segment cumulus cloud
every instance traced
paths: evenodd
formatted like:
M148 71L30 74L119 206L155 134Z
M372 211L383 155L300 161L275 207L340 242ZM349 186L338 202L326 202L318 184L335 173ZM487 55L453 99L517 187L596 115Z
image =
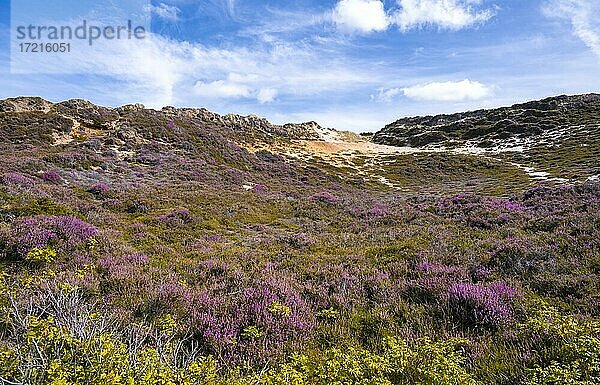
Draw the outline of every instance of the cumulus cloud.
M495 14L493 9L482 9L482 0L397 0L398 8L385 11L383 0L340 0L332 13L332 19L338 28L346 32L365 33L384 31L394 25L404 32L414 29L432 26L440 29L459 30L483 23L491 18Z
M260 104L269 103L274 101L278 94L278 90L271 88L263 88L259 90L258 91L256 97L256 98Z
M441 29L458 30L482 23L490 19L495 13L490 9L478 10L477 8L481 2L477 0L398 0L401 9L393 14L393 21L401 30L406 31L415 28L420 28L428 26L435 26Z
M164 3L160 3L160 4L156 6L150 4L146 9L154 15L168 21L178 21L181 10L177 7L173 5L169 5Z
M403 94L409 98L418 100L441 101L452 101L479 100L491 95L491 89L480 82L464 79L466 80L455 82L451 81L445 82L435 82L404 88L402 90Z
M551 0L546 3L543 9L546 16L562 19L569 21L573 29L573 33L597 55L600 56L600 3L596 0Z
M342 30L348 32L367 33L386 30L389 25L389 20L384 8L383 2L379 0L342 0L337 3L332 16L334 23Z

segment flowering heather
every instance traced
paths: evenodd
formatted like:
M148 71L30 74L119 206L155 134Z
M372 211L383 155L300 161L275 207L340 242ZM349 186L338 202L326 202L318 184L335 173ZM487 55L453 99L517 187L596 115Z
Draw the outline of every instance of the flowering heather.
M214 297L204 294L186 293L185 289L169 289L171 294L168 301L172 301L181 295L187 296L186 302L190 308L193 326L207 352L213 352L228 358L232 362L240 362L249 358L248 354L252 353L252 361L260 361L265 358L280 356L284 353L286 344L298 344L308 336L307 332L314 328L313 317L307 305L293 289L277 283L272 287L268 282L266 286L249 287L238 293L232 294L230 298ZM251 336L244 333L250 327L258 332Z
M177 383L183 385L313 384L558 385L573 383L597 384L600 273L600 184L592 181L559 185L550 179L544 188L511 163L522 162L523 153L498 153L493 158L444 152L387 155L362 152L290 157L285 154L323 147L324 141L297 142L297 126L276 129L289 136L279 138L264 121L253 117L223 117L196 109L147 110L138 105L104 110L82 101L43 105L44 111L12 113L12 101L0 104L0 383L101 385ZM600 147L589 141L589 146L555 147L547 159L527 159L538 168L554 167L561 157L572 156L560 170L583 165L591 170L573 170L569 178L600 172L588 154L600 153ZM468 120L460 120L439 138L467 128ZM55 144L56 133L76 136L72 142ZM537 111L537 103L527 116L549 115L549 110ZM491 130L495 122L482 121L480 132ZM86 137L72 131L75 120Z
M266 185L261 183L254 186L253 185L252 191L256 193L261 194L268 192L266 191L268 190Z
M329 192L321 192L313 195L309 198L313 201L325 203L332 205L337 203L338 201L338 197Z
M306 248L311 245L315 244L315 240L309 235L305 233L296 233L281 240L295 248Z
M178 128L174 121L172 120L168 120L167 125L168 128L172 130L174 130L178 129Z
M516 289L503 282L494 282L488 285L465 283L454 284L448 291L448 298L450 310L456 314L458 318L468 326L472 326L497 327L513 320L514 313L512 307L513 302L516 298L521 296L520 292Z
M213 259L203 261L199 262L199 266L200 266L208 270L209 276L223 276L229 269L227 262L215 260Z
M160 222L172 227L188 225L193 223L194 219L191 213L186 209L180 209L166 215L159 217Z
M444 198L435 203L435 212L440 215L463 221L472 227L488 229L502 226L520 219L524 217L526 210L524 205L515 201L502 198L490 197L484 197L471 194L459 194L448 198Z
M111 189L110 188L107 184L103 183L98 183L88 188L87 191L93 194L100 195L109 191Z
M367 215L369 219L386 217L386 216L390 214L388 209L385 205L378 203L377 203L367 211Z
M10 172L12 173L7 173L2 176L2 180L4 184L11 185L30 186L35 184L35 181L31 178L25 175L18 173Z
M364 205L360 203L350 208L350 212L354 215L361 218L369 219L369 220L373 219L377 219L384 218L390 215L390 211L388 207L384 204L380 203L374 203L370 208L365 208Z
M62 178L59 173L58 173L54 171L49 171L42 174L42 179L47 182L56 184L62 182Z
M467 270L461 266L450 266L437 262L420 262L415 266L409 279L407 279L405 289L407 297L416 302L438 302L444 299L449 288L458 282L466 282L468 278Z
M15 223L12 227L7 244L11 247L15 249L20 256L24 256L31 250L35 248L43 249L49 246L55 246L61 249L67 250L80 245L96 234L97 231L95 227L79 219L69 216L36 216L23 219Z
M146 265L149 261L149 257L142 253L134 253L134 254L117 257L113 257L107 256L103 258L98 261L98 266L100 267L110 274L117 274L120 269L126 267Z

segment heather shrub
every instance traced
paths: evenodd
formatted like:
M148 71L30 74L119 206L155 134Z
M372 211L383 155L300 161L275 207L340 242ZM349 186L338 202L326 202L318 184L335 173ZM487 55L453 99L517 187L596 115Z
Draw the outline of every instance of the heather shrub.
M181 209L160 217L159 220L160 222L169 227L176 227L189 225L194 222L194 218L190 212L186 209Z
M419 303L435 303L444 300L450 287L458 283L467 281L469 276L468 272L463 266L451 266L436 262L424 262L416 264L410 274L404 289L406 297L412 301Z
M87 191L99 197L106 195L110 191L110 187L107 184L100 182L90 186L87 190Z
M61 183L63 179L59 173L54 171L47 171L49 172L44 172L42 175L42 179L47 182L50 183L56 184Z
M370 158L363 154L335 156L336 165L325 159L290 159L277 153L292 142L263 134L263 127L227 126L220 117L193 110L144 110L135 106L105 111L76 101L46 113L0 114L0 145L4 150L0 167L0 383L39 384L336 384L488 384L493 385L591 383L597 382L598 323L600 183L540 188L521 194L515 186L529 188L532 181L508 162L520 162L520 153L500 153L508 173L500 178L495 163L440 153ZM50 146L53 131L68 132L72 119L49 120L57 111L84 119L74 142ZM540 314L536 297L550 302L560 310ZM382 176L397 188L381 185ZM505 197L480 195L482 190ZM252 143L244 142L251 131Z
M154 205L152 201L143 197L137 196L131 193L127 193L129 194L123 196L119 196L116 198L105 199L102 206L109 210L117 213L140 214L144 214L150 212Z
M50 247L63 251L73 250L74 248L83 244L89 239L96 234L97 231L95 227L79 219L69 216L49 216L37 215L39 216L30 217L19 220L12 224L10 232L10 236L6 241L8 247L16 253L19 257L24 258L32 249L43 249Z
M350 213L355 216L359 218L364 219L371 220L384 218L390 215L390 210L387 205L380 203L375 203L370 207L366 206L365 208L361 201L360 203L350 208Z
M149 262L149 258L145 254L141 253L125 254L120 253L116 254L106 254L96 261L97 272L100 276L102 285L105 289L114 292L126 292L137 285L136 281L140 281L147 270L146 266Z
M313 195L310 198L312 201L324 203L332 205L337 203L339 199L336 196L329 192L321 192Z
M512 306L513 300L521 294L516 289L503 282L498 281L486 285L480 284L462 283L453 285L448 292L448 305L452 313L466 326L495 328L506 324L512 321L514 315Z
M268 192L268 188L265 184L261 183L252 187L252 191L257 194L259 195L263 195L267 193Z
M249 287L231 298L211 297L190 293L192 319L198 340L204 345L206 352L225 357L231 362L239 363L248 360L253 363L261 363L271 357L281 357L292 347L299 347L314 327L314 320L306 303L294 289L285 283L272 283L267 279L264 286Z
M545 253L528 238L511 236L504 239L495 240L492 249L489 261L489 265L498 268L507 273L514 273L522 276L526 276L535 272L537 267L535 262L543 259Z
M385 217L389 215L390 213L389 209L386 205L379 203L375 203L371 208L366 211L366 217L369 219L376 219Z
M32 186L36 183L33 179L28 176L19 173L11 172L3 175L2 178L3 183L7 185L22 186L26 187L28 186Z
M469 226L476 228L487 229L496 228L515 221L524 217L526 209L522 204L516 201L498 198L489 198L471 194L460 194L442 199L437 202L433 209L435 213L464 223Z

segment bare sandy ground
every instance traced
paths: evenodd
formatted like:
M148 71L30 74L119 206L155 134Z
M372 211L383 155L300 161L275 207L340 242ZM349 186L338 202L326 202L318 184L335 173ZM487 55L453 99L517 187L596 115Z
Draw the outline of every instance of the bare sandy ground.
M299 141L300 147L312 154L325 156L338 155L344 156L353 155L389 155L413 153L420 151L414 148L389 146L376 144L369 141L359 135L349 132L342 132L330 130L324 130L320 132L321 140L303 141Z
M322 155L326 156L331 155L348 155L352 154L359 155L388 155L414 153L418 151L417 149L396 147L376 144L365 140L358 142L348 142L339 140L327 141L300 141L301 147L310 153L317 155Z

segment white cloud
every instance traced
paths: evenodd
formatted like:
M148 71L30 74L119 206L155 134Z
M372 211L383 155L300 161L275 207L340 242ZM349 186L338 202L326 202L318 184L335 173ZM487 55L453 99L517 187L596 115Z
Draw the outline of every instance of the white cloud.
M218 80L210 82L198 81L193 88L196 95L206 99L254 99L262 104L274 102L278 94L277 89L271 88L252 88L253 84L261 84L263 79L257 74L249 74L245 75L237 73L229 73L227 80Z
M123 40L99 41L90 54L82 55L75 54L55 65L60 67L65 73L93 73L117 79L134 91L122 93L124 102L137 101L152 107L187 104L191 103L223 109L241 99L252 100L263 104L275 102L282 93L292 98L304 98L326 93L345 92L366 86L371 87L384 79L383 70L380 75L372 73L372 68L358 68L343 57L327 55L302 43L287 43L279 41L253 49L235 48L207 47L201 44L171 40L151 33L146 40Z
M389 89L381 88L377 90L377 94L373 95L371 95L371 100L379 101L381 102L390 103L396 96L401 94L403 93L403 89L399 88L391 88Z
M263 104L265 103L269 103L274 101L278 94L278 90L271 88L263 88L259 90L256 96L256 98L259 103Z
M338 28L346 32L367 33L386 30L389 25L389 20L384 8L383 2L379 0L340 0L333 11L332 18Z
M434 26L440 29L459 30L480 24L490 19L494 14L494 10L481 8L482 0L397 0L398 9L385 10L383 0L340 0L332 12L331 19L339 29L345 32L367 33L384 31L395 24L401 31L406 32L413 29Z
M247 98L251 96L251 91L246 85L238 84L223 80L217 80L212 82L197 81L194 87L194 92L199 96L211 99L213 98L217 99L222 98Z
M571 23L574 34L586 44L596 55L600 56L600 2L597 0L550 0L544 7L544 13L548 16L567 20Z
M418 100L443 101L452 101L479 100L491 95L491 89L479 82L467 79L457 82L447 81L449 82L435 82L403 88L402 91L406 97Z
M495 14L491 9L477 10L482 0L396 0L401 8L393 14L393 21L402 31L429 26L436 26L441 29L458 30L482 23L488 20Z
M235 11L236 1L237 0L227 0L227 7L229 12L232 13Z
M181 10L177 7L173 5L169 5L161 2L158 6L150 5L145 9L155 15L168 21L172 21L173 22L178 21Z

